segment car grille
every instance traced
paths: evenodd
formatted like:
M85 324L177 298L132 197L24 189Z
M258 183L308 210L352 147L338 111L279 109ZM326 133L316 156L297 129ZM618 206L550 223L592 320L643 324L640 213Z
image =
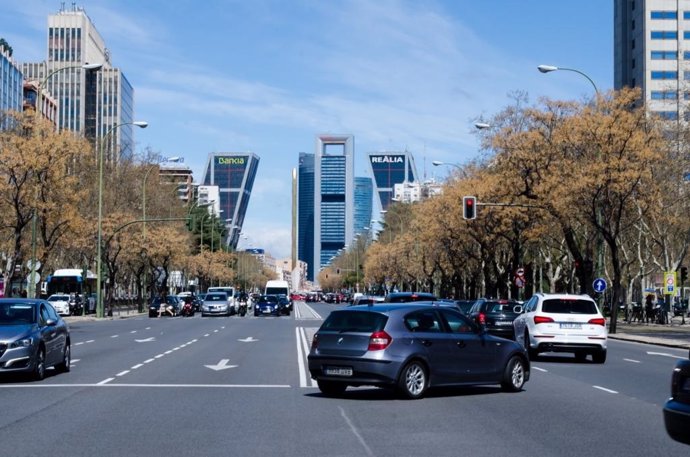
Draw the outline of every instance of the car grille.
M0 343L0 358L3 355L7 348L7 344L5 343Z

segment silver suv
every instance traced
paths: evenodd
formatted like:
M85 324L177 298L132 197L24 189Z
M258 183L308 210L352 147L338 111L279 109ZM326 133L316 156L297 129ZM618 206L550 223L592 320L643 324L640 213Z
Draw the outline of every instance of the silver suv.
M607 335L606 320L600 312L594 300L587 295L549 294L537 293L524 305L523 312L513 322L516 340L526 348L532 359L542 352L573 352L577 360L584 361L589 354L595 363L604 363L606 359L607 347Z

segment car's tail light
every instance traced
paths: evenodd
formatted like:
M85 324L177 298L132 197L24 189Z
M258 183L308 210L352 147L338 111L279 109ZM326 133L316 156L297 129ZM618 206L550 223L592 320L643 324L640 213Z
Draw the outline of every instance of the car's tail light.
M311 345L311 349L314 350L318 348L318 334L314 334Z
M588 323L594 325L598 325L605 326L606 324L606 320L603 318L593 318L588 321Z
M392 337L384 331L378 331L371 334L368 347L368 351L382 350L388 347L392 341Z
M551 323L555 321L552 318L544 316L534 316L534 323L536 324Z
M482 312L483 313L479 313L478 318L478 323L481 325L485 325L486 323L486 315Z

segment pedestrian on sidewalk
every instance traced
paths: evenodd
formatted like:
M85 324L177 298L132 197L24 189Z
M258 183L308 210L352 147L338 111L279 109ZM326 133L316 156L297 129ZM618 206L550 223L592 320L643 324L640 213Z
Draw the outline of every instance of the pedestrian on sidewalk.
M645 319L646 323L650 323L650 321L653 321L654 311L654 295L650 294L649 293L646 297L645 302Z

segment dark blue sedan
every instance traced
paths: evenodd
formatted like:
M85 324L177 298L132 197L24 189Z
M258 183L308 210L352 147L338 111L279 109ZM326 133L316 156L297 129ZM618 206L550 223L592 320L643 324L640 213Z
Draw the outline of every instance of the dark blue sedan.
M277 295L260 295L254 304L254 315L258 317L259 316L267 315L280 316L282 308Z

